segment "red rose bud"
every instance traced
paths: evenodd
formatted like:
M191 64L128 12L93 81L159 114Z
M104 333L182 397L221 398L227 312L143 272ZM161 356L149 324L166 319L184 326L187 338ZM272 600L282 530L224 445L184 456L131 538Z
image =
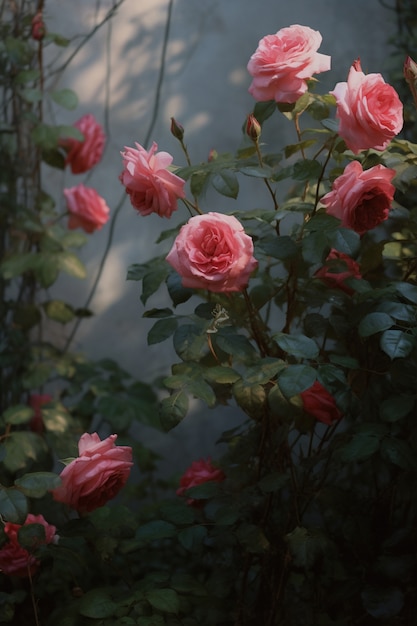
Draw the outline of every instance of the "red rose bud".
M170 129L173 136L180 141L182 141L184 136L184 129L172 116L171 119L171 127Z
M246 134L255 142L257 142L261 134L261 126L257 119L255 118L253 114L247 115L246 130Z
M41 41L44 37L46 33L46 29L41 12L39 12L32 18L32 26L31 35L34 40Z

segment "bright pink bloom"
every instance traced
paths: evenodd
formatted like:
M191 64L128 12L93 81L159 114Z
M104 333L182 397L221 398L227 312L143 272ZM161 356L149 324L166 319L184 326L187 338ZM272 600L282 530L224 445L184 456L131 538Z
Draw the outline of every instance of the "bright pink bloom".
M86 172L93 168L101 159L103 154L105 142L105 135L102 127L92 114L86 114L73 124L84 136L84 140L69 138L62 140L61 144L67 152L65 164L70 166L73 174L77 174Z
M249 74L254 78L248 90L256 100L261 101L275 100L280 103L293 103L307 91L307 82L313 75L330 70L330 56L322 54L317 52L322 40L321 34L311 28L299 25L294 25L282 29L273 35L268 35L261 39L255 52L250 59L247 67Z
M333 182L332 190L321 199L321 203L326 207L326 212L340 219L343 227L351 228L360 234L367 232L388 218L395 190L395 186L391 182L397 172L379 164L364 171L359 161L352 161L346 167L343 174Z
M101 229L104 224L109 220L110 215L110 210L105 201L97 192L95 189L80 184L74 187L63 190L66 200L67 208L69 213L68 228L73 229L80 227L88 233L91 233L97 229Z
M20 545L18 541L18 532L22 525L7 522L3 528L8 540L0 549L0 571L11 576L25 577L29 575L29 571L32 576L38 569L40 562L35 556ZM42 515L38 515L28 514L26 519L23 525L34 524L41 524L45 530L45 539L41 544L57 543L59 538L56 534L56 527L47 523ZM38 546L34 544L33 549L35 550Z
M315 277L323 280L330 288L339 289L350 295L355 291L344 282L348 279L351 278L361 279L360 267L358 263L346 254L338 251L332 248L326 259L324 266L315 272Z
M42 406L52 401L52 396L48 394L31 394L29 397L29 406L34 410L34 414L29 423L29 427L33 432L42 433L45 429L42 414Z
M332 93L335 97L337 102L337 117L340 121L339 134L344 140L348 148L356 154L363 150L369 149L384 150L392 139L403 129L403 106L395 89L385 82L380 73L363 74L359 59L350 68L347 82L337 83Z
M198 461L194 461L182 476L180 480L180 486L175 493L180 496L183 496L187 490L191 488L207 482L221 482L225 479L225 475L221 469L215 467L211 462L211 458L201 459ZM188 505L195 506L199 506L201 501L190 498L186 500Z
M300 394L302 399L304 411L319 421L328 425L332 425L332 423L342 418L342 414L339 410L333 397L322 384L316 381L312 386Z
M86 433L81 436L78 444L79 456L69 463L62 471L60 475L62 484L52 491L54 499L65 504L81 513L91 512L116 496L128 480L132 464L132 449L128 446L116 446L115 441L118 436L114 434L101 441L97 433L90 434Z
M224 292L241 291L247 286L250 275L257 266L257 262L253 255L253 243L251 237L245 233L243 227L235 217L213 212L207 214L194 216L181 228L172 248L166 259L181 276L183 286L191 288L204 289L214 292Z
M186 182L168 169L172 162L173 158L168 152L157 152L158 145L154 142L150 150L146 151L140 144L135 143L136 149L125 146L125 151L121 153L123 158L123 170L119 178L130 197L131 204L141 215L145 216L155 213L162 217L169 218L177 208L177 199L185 197L184 186Z
M41 41L44 37L46 33L46 28L43 19L42 12L40 11L35 14L32 20L32 26L31 35L34 40Z

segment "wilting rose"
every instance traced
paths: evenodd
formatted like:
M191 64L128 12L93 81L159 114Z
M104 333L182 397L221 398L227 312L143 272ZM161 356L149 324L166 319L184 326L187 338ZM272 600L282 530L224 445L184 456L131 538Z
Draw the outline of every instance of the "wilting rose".
M316 381L312 386L300 394L302 399L304 411L319 421L328 425L332 425L332 423L341 419L342 415L333 397L322 384Z
M42 414L42 406L52 401L52 396L48 394L30 394L28 404L34 410L34 414L29 423L29 427L33 432L42 433L45 429Z
M23 525L7 522L4 527L4 531L7 537L7 541L0 549L0 570L7 575L13 576L24 577L34 574L39 569L40 562L34 555L20 545L18 541L18 531ZM39 543L44 544L57 543L59 538L56 534L56 527L47 523L42 515L38 515L28 514L23 526L31 524L41 524L45 530L45 539ZM34 550L39 546L33 545Z
M345 169L343 174L336 179L333 183L331 191L322 197L321 201L328 213L340 219L343 227L351 228L360 234L362 234L375 227L388 217L395 191L395 187L391 182L395 175L395 171L380 164L363 171L362 165L357 161L352 161Z
M180 486L175 493L182 497L190 487L191 488L207 482L221 482L226 479L222 470L213 466L210 458L194 461L182 476L180 480ZM201 502L192 498L187 499L187 504L194 506L199 506Z
M307 91L307 82L313 75L330 70L330 56L322 54L317 52L322 40L321 34L311 28L299 25L294 25L282 29L273 35L268 35L261 39L255 52L250 59L247 68L253 79L248 91L259 101L273 100L283 103L293 103L303 94Z
M94 189L79 183L79 185L69 188L63 190L69 214L68 229L75 229L79 227L88 233L91 233L96 230L101 228L109 219L110 215L110 210L105 201Z
M338 133L344 140L348 148L356 154L363 150L369 149L384 150L392 139L400 132L403 126L403 106L395 89L385 82L380 73L364 74L358 59L350 69L347 82L338 83L331 93L335 96L337 103L337 117L340 121Z
M102 127L92 114L86 114L73 124L84 136L84 140L80 140L72 138L66 138L61 141L61 145L67 152L65 164L69 165L73 174L77 174L87 172L101 160L103 154L105 142L105 135Z
M257 262L253 255L253 243L251 237L245 233L243 227L235 217L213 212L192 217L181 229L168 256L167 260L182 278L182 284L186 287L200 289L207 289L213 292L224 292L241 291L247 286L250 275L257 266Z
M350 295L355 291L347 285L345 281L351 278L361 279L360 267L358 263L346 254L338 251L332 248L326 259L324 266L315 272L315 277L321 279L331 288L339 289Z
M148 152L139 144L135 142L136 148L125 147L125 151L121 153L123 158L123 170L119 178L130 197L131 204L141 215L145 216L155 213L162 217L169 218L176 209L178 199L185 197L184 186L186 182L168 169L172 162L173 158L168 152L157 152L157 145L155 141Z
M132 464L132 449L128 446L116 446L115 441L118 436L114 434L101 441L97 433L90 434L86 433L81 436L78 444L79 456L70 462L62 471L60 476L62 484L51 492L56 501L64 503L81 513L91 512L116 496L128 480Z

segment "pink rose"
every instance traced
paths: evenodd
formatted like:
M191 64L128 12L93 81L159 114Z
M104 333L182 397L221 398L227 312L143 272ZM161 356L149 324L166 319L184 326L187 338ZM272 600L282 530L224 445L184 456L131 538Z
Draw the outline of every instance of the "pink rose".
M302 399L304 411L319 421L328 425L332 425L332 423L341 419L342 415L337 406L333 397L322 384L316 381L312 386L300 394Z
M69 463L62 471L60 475L62 481L61 485L52 491L53 496L56 501L64 503L81 513L91 512L116 496L125 484L129 476L132 464L132 449L128 446L116 446L115 441L118 436L114 434L101 441L97 433L90 434L86 433L81 436L78 444L79 456Z
M347 82L338 83L331 93L335 96L337 103L336 117L340 120L339 134L344 140L348 148L356 154L363 150L371 148L378 150L384 150L389 143L401 130L403 126L403 106L395 89L385 82L381 74L372 73L366 75L362 72L359 59L350 68Z
M253 241L244 231L243 227L235 217L213 212L207 214L194 216L181 228L172 248L166 259L181 276L183 286L191 288L204 289L214 292L224 292L241 291L247 286L250 275L257 266L257 262L253 255Z
M8 540L0 549L0 570L7 575L25 577L36 572L41 562L35 556L20 545L18 541L18 532L22 525L7 522L3 528ZM47 523L42 515L38 515L28 514L26 519L23 525L34 524L41 524L45 530L45 540L40 543L44 544L57 543L59 538L56 534L56 527ZM38 545L32 547L36 549Z
M360 267L358 263L346 254L340 252L332 248L326 259L325 265L315 272L315 277L321 279L331 288L340 289L349 295L350 295L355 291L344 282L348 279L351 278L361 279Z
M45 430L42 414L42 406L52 401L52 396L48 394L30 394L28 405L34 410L34 414L29 423L29 429L40 434Z
M96 165L101 159L103 154L105 141L105 135L102 127L96 120L92 114L86 114L73 124L84 136L84 140L80 140L72 138L67 138L62 141L61 144L67 152L65 165L69 165L73 174L77 174L86 172Z
M346 167L343 174L333 182L332 190L321 199L321 203L326 207L326 212L340 219L343 226L354 230L358 233L362 234L375 227L380 223L387 219L394 195L395 188L391 181L395 175L395 171L379 164L364 171L359 161L352 161Z
M91 233L97 229L101 229L103 225L107 222L109 218L110 210L105 201L97 192L95 189L80 184L74 187L63 190L66 200L67 208L69 213L68 228L73 229L80 227L88 233Z
M173 158L168 152L156 152L158 145L154 142L148 153L140 144L135 143L137 149L125 147L125 151L121 153L123 158L123 170L119 178L130 197L131 204L141 215L146 216L152 213L156 213L161 217L169 218L177 208L177 199L185 197L184 186L186 182L168 169L172 162Z
M207 482L221 482L226 479L222 470L213 466L210 457L206 459L201 459L198 461L194 461L182 476L180 480L180 486L175 493L180 496L183 496L187 490L191 488ZM202 502L191 498L187 499L187 504L194 506L200 506Z
M317 52L322 40L321 34L308 27L296 25L281 29L275 35L268 35L261 39L255 52L250 59L247 67L249 74L254 78L248 90L256 100L261 101L273 100L283 103L292 103L297 101L299 97L307 91L307 81L315 74L330 70L330 56L322 54Z

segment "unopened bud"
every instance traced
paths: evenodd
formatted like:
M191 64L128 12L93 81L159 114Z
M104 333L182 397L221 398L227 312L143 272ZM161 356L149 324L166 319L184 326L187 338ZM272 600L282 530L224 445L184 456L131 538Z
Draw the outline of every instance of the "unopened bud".
M182 141L184 136L184 129L172 116L171 119L171 129L170 129L173 136L180 141Z
M32 26L31 35L33 39L39 41L43 39L46 33L46 29L41 12L39 12L32 18Z
M253 114L247 115L246 130L246 134L255 142L257 142L261 134L261 126L257 119L255 118Z
M361 62L359 57L353 62L352 67L358 72L362 72Z
M416 84L417 80L417 63L408 55L404 63L404 76L407 83L412 84Z

